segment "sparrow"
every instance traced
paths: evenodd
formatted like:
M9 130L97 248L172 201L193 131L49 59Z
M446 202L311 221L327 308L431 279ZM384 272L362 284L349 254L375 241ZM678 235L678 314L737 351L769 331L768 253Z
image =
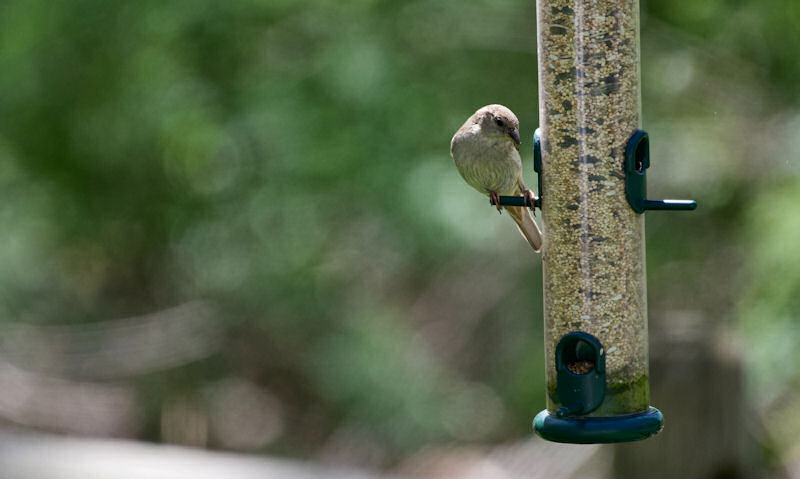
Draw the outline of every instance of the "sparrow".
M499 196L526 196L533 205L534 193L525 186L522 177L522 164L519 152L520 140L518 119L512 111L503 105L493 104L478 109L459 129L453 136L450 149L451 155L460 174L467 183L479 192L488 196L497 207L498 212L502 212L503 206L499 205ZM542 234L528 210L523 207L505 207L517 225L518 229L536 252L541 251L542 241Z

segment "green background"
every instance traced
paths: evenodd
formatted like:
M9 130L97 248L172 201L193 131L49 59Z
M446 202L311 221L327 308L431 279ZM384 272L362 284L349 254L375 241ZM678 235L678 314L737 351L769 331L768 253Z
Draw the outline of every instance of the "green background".
M448 154L450 136L475 109L487 103L505 103L521 118L526 182L533 184L531 137L537 122L535 7L533 1L217 1L123 2L88 0L57 2L5 0L0 7L0 331L5 334L3 364L36 378L52 378L119 390L129 407L121 427L92 429L89 433L315 459L335 452L354 463L386 468L430 444L502 442L529 436L531 418L545 406L540 257L533 255L510 223L460 179ZM694 213L647 213L647 259L651 338L670 311L694 311L709 331L731 331L742 339L737 355L746 366L749 401L765 421L759 440L780 459L794 447L800 419L794 349L800 338L800 216L793 210L800 201L800 69L795 46L800 44L800 4L790 0L648 0L641 4L643 123L651 138L650 197L694 198L700 206ZM151 346L165 333L158 328L137 337L118 330L122 343L109 340L108 329L143 324L137 318L189 304L205 311L202 340L177 332L186 344L213 341L184 361L170 360L174 345ZM264 415L273 435L238 437L226 404ZM71 424L0 408L5 424L72 433ZM132 358L116 369L97 359L119 357ZM113 405L104 412L113 423L120 413ZM208 433L194 433L192 424L207 424ZM68 407L53 397L52 409Z

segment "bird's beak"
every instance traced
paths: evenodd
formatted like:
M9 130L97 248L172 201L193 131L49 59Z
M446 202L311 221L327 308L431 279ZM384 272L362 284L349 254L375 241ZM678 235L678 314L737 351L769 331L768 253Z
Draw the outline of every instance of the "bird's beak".
M519 147L521 142L520 137L518 132L515 128L514 130L510 130L508 133L509 135L512 139L517 147Z

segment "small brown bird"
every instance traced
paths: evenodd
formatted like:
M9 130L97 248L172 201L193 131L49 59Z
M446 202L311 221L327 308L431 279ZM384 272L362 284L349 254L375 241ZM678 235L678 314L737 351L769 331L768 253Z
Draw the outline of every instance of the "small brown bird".
M522 166L519 150L520 141L518 120L514 113L503 105L494 104L481 107L460 127L451 140L451 154L459 172L469 185L492 199L497 206L498 211L502 210L498 200L498 196L526 196L533 204L533 192L525 186L522 177ZM536 252L540 251L542 244L542 235L537 225L525 207L505 207L517 225L520 231Z

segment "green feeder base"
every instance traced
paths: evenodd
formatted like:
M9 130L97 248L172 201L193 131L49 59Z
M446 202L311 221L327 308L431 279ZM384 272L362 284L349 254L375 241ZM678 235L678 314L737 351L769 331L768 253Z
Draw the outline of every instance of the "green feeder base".
M584 444L626 442L645 439L659 432L663 426L663 415L659 410L651 406L646 411L628 415L601 417L560 417L546 410L541 411L535 418L533 422L534 430L543 438L555 442Z

